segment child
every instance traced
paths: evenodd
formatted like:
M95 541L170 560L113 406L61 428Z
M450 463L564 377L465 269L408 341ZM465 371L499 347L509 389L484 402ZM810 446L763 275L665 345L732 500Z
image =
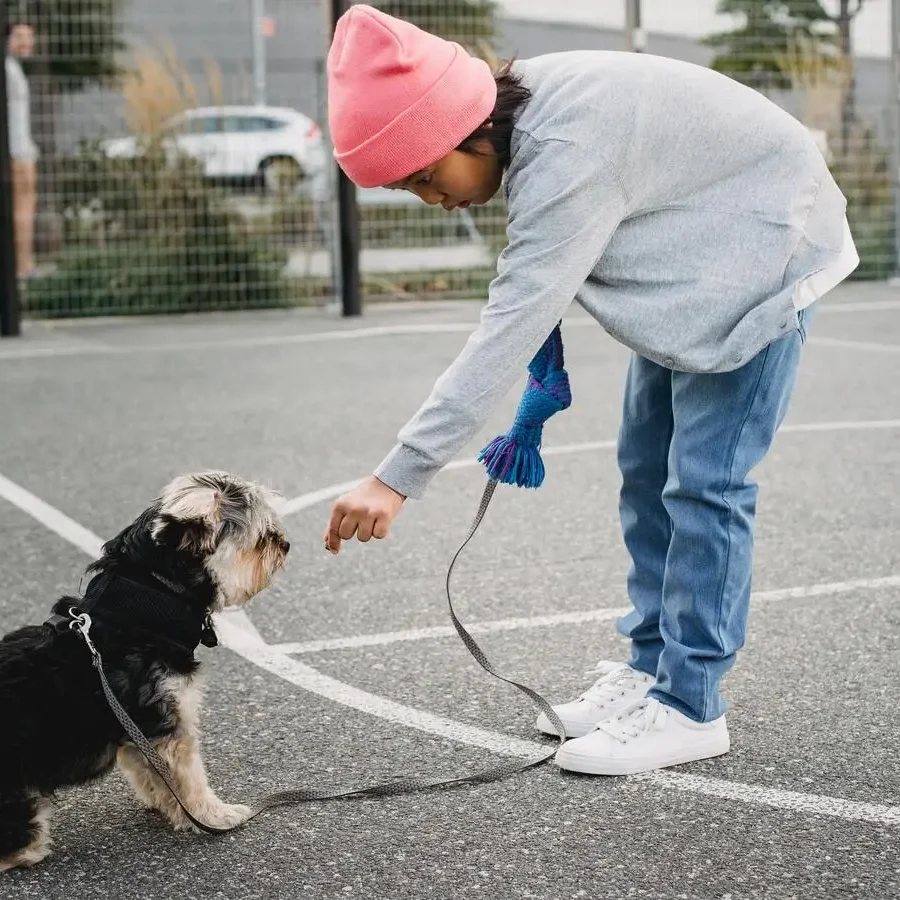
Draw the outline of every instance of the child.
M598 680L576 701L555 707L572 739L557 752L556 762L566 770L603 775L630 774L724 754L731 748L719 686L743 643L749 604L757 488L748 473L765 455L788 407L812 303L854 271L858 259L845 217L845 200L807 129L763 96L709 69L648 55L607 52L560 53L514 63L496 75L458 46L360 4L340 19L328 60L329 118L337 161L355 184L408 190L447 211L488 202L503 185L509 213L508 236L479 326L373 476L335 503L324 540L334 554L343 540L384 538L406 497L420 498L431 479L473 436L502 396L518 381L574 299L632 352L617 454L622 477L620 510L624 541L632 561L627 585L633 609L618 625L632 645L628 663L600 663ZM553 732L543 715L537 728Z

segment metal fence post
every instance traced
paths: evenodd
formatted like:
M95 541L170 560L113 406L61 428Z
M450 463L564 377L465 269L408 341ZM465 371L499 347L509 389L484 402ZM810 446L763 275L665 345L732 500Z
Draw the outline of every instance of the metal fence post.
M891 0L891 77L892 81L890 114L889 119L891 133L890 137L894 211L894 264L893 268L895 276L900 276L900 0Z
M267 62L266 57L267 51L264 27L266 13L265 0L251 0L252 57L253 63L254 103L259 106L265 105L267 101Z
M360 270L359 260L360 247L359 209L357 203L355 186L337 165L337 189L339 232L339 253L341 277L341 291L342 313L345 317L362 315L362 310ZM331 0L332 35L340 17L351 5L349 0Z
M626 37L629 51L642 53L646 47L646 32L642 25L641 0L626 0Z
M12 178L8 129L8 104L5 63L7 22L7 3L0 0L0 32L3 36L4 44L3 53L4 61L0 68L0 337L18 336L20 332L20 306L16 270Z

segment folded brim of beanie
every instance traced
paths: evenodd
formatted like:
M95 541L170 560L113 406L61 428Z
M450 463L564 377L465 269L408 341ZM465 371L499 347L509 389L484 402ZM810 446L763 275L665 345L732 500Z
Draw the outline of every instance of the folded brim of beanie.
M334 155L348 177L358 186L364 188L382 187L402 180L436 162L455 149L489 117L495 105L497 93L496 82L487 63L470 55L459 45L453 44L455 52L448 67L422 96L374 135L352 149Z

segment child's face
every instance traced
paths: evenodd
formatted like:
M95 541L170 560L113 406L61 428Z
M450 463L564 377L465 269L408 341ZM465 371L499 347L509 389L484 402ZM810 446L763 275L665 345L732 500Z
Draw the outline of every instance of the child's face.
M387 185L388 189L408 189L429 205L441 205L445 210L464 209L473 204L486 204L499 190L502 177L502 168L498 159L492 154L477 155L455 150L435 163L401 181Z

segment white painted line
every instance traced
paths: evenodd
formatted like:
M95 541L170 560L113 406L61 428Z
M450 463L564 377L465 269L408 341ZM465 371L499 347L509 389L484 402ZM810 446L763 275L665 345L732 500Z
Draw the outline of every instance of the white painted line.
M17 484L0 475L0 496L26 513L53 532L63 538L94 559L99 556L103 542L98 536Z
M889 419L885 420L871 420L799 423L782 426L778 433L800 433L817 432L886 430L900 428L900 419Z
M546 752L546 745L510 737L421 711L353 687L323 674L265 644L242 610L217 616L216 627L223 644L241 657L301 688L357 710L401 725L504 755L528 759ZM900 807L859 802L770 788L762 786L667 772L655 772L633 778L658 786L793 811L889 825L900 825ZM0 476L1 495L94 559L100 549L100 539L90 531L14 483ZM770 600L776 597L786 599L799 589L768 592ZM884 584L894 578L867 580ZM857 586L861 581L838 583Z
M299 654L385 645L396 643L457 636L456 630L450 625L364 635L273 645L273 649L286 654ZM551 627L563 624L574 624L615 619L627 612L627 608L607 608L601 609L531 617L512 618L492 621L467 623L466 627L475 635L541 627Z
M26 342L23 346L0 350L0 361L52 357L65 357L98 354L104 354L111 351L103 345L88 345L80 344L76 345L36 347L29 346Z
M281 516L287 516L338 496L351 490L359 484L362 479L338 483L321 489L301 495L291 500L282 501L277 508Z
M246 631L220 618L216 625L223 645L254 664L296 686L361 712L406 727L506 756L529 759L547 752L547 745L523 740L472 726L395 702L345 684L279 652L276 647L264 645ZM900 825L900 806L855 801L694 775L660 771L630 777L659 789L680 791L799 813L896 826Z
M476 328L476 323L419 324L354 328L288 335L270 335L254 337L113 346L84 345L64 347L22 347L0 352L0 360L98 354L111 356L184 351L198 352L210 350L263 347L285 345L325 343L374 337L442 333L469 332Z
M174 352L194 352L301 344L310 344L378 337L426 334L469 333L477 327L477 321L468 322L422 323L362 327L287 335L263 335L258 337L138 344L129 346L92 344L49 346L16 346L0 350L0 361L90 355L126 355ZM822 304L821 312L835 313L890 310L900 308L900 300ZM883 352L900 352L900 347L882 344L871 344L812 336L808 342L859 349L870 349ZM589 316L577 314L565 320L565 329L595 326L597 322Z
M223 620L229 622L239 629L247 634L252 639L264 644L265 642L257 628L253 623L245 609L232 609L219 614L216 618L217 628Z
M845 431L862 431L900 428L900 419L883 420L819 422L782 425L779 433L799 433ZM362 478L331 485L315 491L300 495L283 503L279 508L283 516L291 515L341 495L359 484ZM553 456L584 452L616 449L617 441L608 439L599 441L573 443L542 448L541 452L543 456ZM475 458L455 460L446 465L442 471L452 471L477 467L481 465Z
M883 311L887 311L900 309L900 300L884 300L878 301L838 302L822 304L820 312L833 313L849 313Z
M804 793L757 785L666 771L659 771L635 776L630 779L644 782L661 788L700 794L716 798L761 805L798 813L835 817L843 819L892 826L900 826L900 806L854 801L822 795Z
M874 578L858 579L839 582L825 583L783 589L755 592L751 595L751 603L765 602L767 603L823 596L832 596L861 591L900 587L900 575L894 575Z
M186 351L194 352L230 349L325 343L347 341L369 338L431 334L471 333L477 326L477 320L468 322L420 323L350 328L288 335L266 335L254 337L128 345L93 345L29 347L28 345L0 350L0 361L58 356L103 355L113 356ZM566 329L585 327L598 324L591 318L578 317L565 322Z
M522 740L472 726L406 706L343 683L281 653L276 649L261 642L233 623L230 618L219 616L216 626L221 643L247 660L296 686L343 705L394 723L503 755L517 757L531 757L546 749L543 745Z
M900 345L858 341L834 338L814 336L808 339L807 343L816 345L833 347L854 350L862 350L883 353L900 353Z
M357 648L389 645L394 643L455 637L457 632L451 625L422 628L300 642L291 642L273 645L273 649L283 653L296 655ZM628 612L631 607L621 607L579 611L530 617L520 617L465 624L474 635L526 629L554 627L561 625L605 621L618 618ZM900 575L819 584L783 589L753 592L751 604L768 603L803 599L885 588L900 588Z

